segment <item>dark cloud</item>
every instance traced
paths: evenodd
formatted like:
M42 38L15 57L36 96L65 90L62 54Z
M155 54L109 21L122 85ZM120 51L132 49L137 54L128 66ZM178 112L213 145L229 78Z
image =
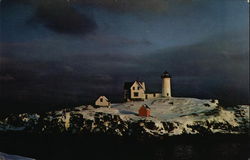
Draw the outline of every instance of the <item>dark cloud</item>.
M17 7L18 9L18 5L24 5L28 8L24 8L27 10L31 10L31 18L30 18L26 20L27 24L29 24L33 26L36 26L33 24L42 24L49 29L58 33L73 34L85 34L94 31L97 27L96 23L95 22L92 18L87 16L82 13L79 13L78 10L73 7L68 1L64 0L16 0L12 1L4 0L1 3L0 7L4 10L2 13L3 15L8 14L8 9L13 9L13 7ZM21 15L17 15L16 18L22 17L23 15L27 14L25 11L21 12L20 11Z
M102 7L117 11L139 11L161 12L166 10L168 5L168 0L76 0L72 2L74 2L81 3L85 5L94 5L98 7Z
M58 5L58 6L62 5L77 4L83 4L84 6L89 5L93 5L97 7L101 7L109 9L114 11L125 12L138 12L143 11L155 13L159 13L167 11L169 7L171 7L176 4L179 5L185 4L189 4L194 1L192 0L135 0L85 0L50 0L52 1L47 0L43 1L44 0L13 0L8 3L10 3L14 2L15 3L23 3L27 4L30 3L35 4L40 3L48 5L52 6L51 5L53 4L54 6ZM8 0L3 0L4 3Z
M119 58L116 56L90 56L86 57L77 55L64 57L62 61L53 61L49 62L45 61L29 60L19 59L13 55L6 57L1 57L1 59L5 59L1 64L2 67L0 71L0 83L1 89L0 100L3 107L1 111L16 112L49 110L58 108L75 106L76 105L92 103L98 95L105 94L113 99L118 99L122 96L119 93L122 85L121 80L119 75L115 76L118 73L112 73L108 71L113 63L108 63L108 61L112 62L112 58L116 57L117 61ZM97 64L103 60L106 60L105 64ZM117 68L122 69L118 65Z
M94 35L90 35L87 37L86 38L99 44L102 46L133 46L140 45L147 46L152 45L152 42L148 41L150 40L143 39L139 40L131 39L124 37L115 35L111 35L103 34L96 35L92 34Z
M42 0L35 3L37 7L35 15L31 21L29 22L35 22L44 24L47 27L52 30L56 32L70 34L85 34L94 31L97 27L97 26L94 20L82 14L81 14L66 1L58 0Z

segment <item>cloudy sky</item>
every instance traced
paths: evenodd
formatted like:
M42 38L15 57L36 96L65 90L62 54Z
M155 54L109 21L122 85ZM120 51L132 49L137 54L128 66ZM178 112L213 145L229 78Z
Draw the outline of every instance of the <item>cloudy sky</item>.
M123 82L137 79L145 81L149 91L161 91L161 73L166 70L172 74L173 96L185 96L203 98L218 98L224 103L230 104L237 103L248 103L249 93L249 4L244 0L100 0L0 0L0 8L0 105L2 111L34 111L45 110L90 103L100 95L105 95L113 101L119 101L122 96Z

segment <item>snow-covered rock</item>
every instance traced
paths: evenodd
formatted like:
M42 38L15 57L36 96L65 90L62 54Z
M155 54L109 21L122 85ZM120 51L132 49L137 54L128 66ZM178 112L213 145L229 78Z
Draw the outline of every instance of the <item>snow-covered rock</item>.
M95 108L91 106L80 106L70 110L66 109L58 111L41 114L26 114L12 115L6 118L5 121L0 123L0 130L12 130L16 129L27 131L32 131L42 133L59 133L63 132L72 133L101 133L122 136L169 136L185 134L211 134L215 133L230 134L246 134L249 129L249 105L245 105L237 106L225 109L219 105L217 100L204 100L193 98L181 98L174 97L170 98L160 98L144 101L129 102L117 104L113 104L110 108ZM151 109L151 117L142 117L138 116L138 110L143 104L147 104Z

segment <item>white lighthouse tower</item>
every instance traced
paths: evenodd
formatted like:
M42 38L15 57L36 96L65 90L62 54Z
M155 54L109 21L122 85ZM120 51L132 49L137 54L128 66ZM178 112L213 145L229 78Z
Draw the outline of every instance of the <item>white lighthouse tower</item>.
M161 75L162 81L162 97L171 97L171 78L170 74L166 71Z

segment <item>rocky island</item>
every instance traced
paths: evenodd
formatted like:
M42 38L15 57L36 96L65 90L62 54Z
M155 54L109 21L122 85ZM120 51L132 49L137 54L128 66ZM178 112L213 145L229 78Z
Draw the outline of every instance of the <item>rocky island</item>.
M247 134L249 127L249 105L242 105L224 108L218 104L216 100L204 100L193 98L182 98L172 97L170 98L158 98L144 101L128 102L116 104L112 104L109 109L105 107L95 108L92 105L76 107L72 109L64 109L57 111L35 114L29 114L25 113L21 114L11 115L2 120L0 124L0 132L13 131L29 131L40 133L83 133L99 133L111 135L126 136L151 136L155 137L181 135L184 134L198 134L207 135L215 133L230 134ZM150 117L142 117L138 115L139 108L146 103L149 107L150 105L151 113Z

